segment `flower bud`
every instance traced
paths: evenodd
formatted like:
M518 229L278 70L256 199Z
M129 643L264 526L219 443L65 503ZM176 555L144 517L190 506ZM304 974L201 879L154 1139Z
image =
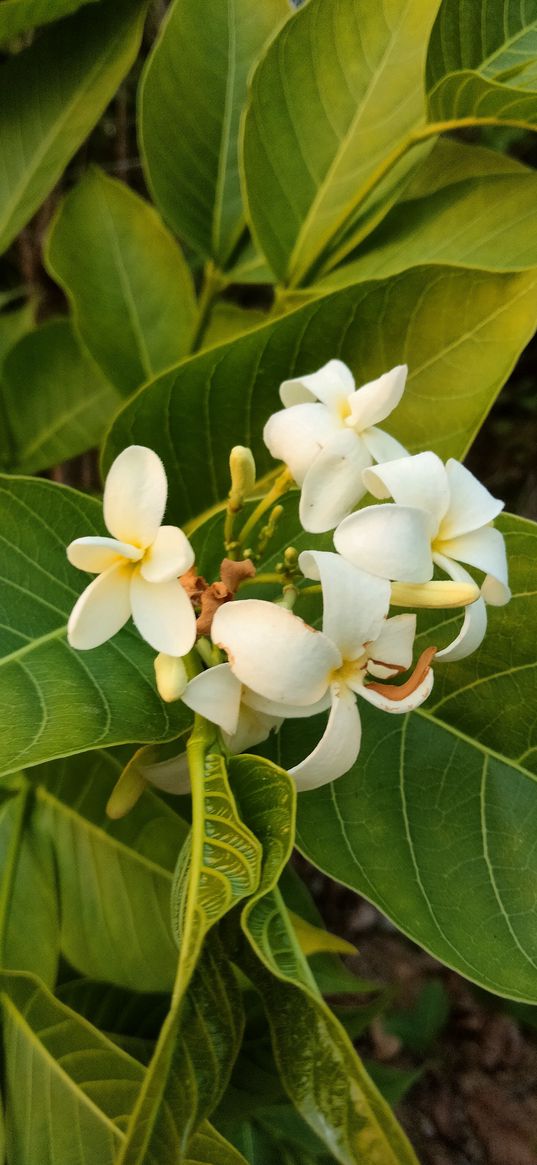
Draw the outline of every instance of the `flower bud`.
M233 508L240 508L244 500L253 490L255 485L256 469L253 454L249 448L238 445L232 448L229 460L231 478L230 503Z
M188 677L182 658L160 653L155 659L154 663L157 689L162 699L167 702L171 702L180 699L187 685Z
M449 608L466 606L474 602L479 598L480 590L477 584L470 582L459 582L444 580L421 583L404 583L394 582L391 586L391 605L406 607L429 608Z

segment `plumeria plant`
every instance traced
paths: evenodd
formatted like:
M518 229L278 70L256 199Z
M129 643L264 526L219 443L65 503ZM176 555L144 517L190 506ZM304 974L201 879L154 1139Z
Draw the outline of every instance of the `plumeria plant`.
M530 167L492 147L537 126L537 6L492 0L485 6L458 0L310 0L296 7L283 0L173 0L169 5L141 0L5 0L0 5L0 399L1 403L0 756L0 1014L2 1043L0 1165L104 1165L416 1165L417 1155L352 1043L353 1026L337 997L364 994L380 1009L379 985L358 978L340 959L354 949L326 929L292 859L294 845L318 869L361 894L432 956L498 996L537 1004L535 524L512 515L465 464L467 451L537 324L537 178Z

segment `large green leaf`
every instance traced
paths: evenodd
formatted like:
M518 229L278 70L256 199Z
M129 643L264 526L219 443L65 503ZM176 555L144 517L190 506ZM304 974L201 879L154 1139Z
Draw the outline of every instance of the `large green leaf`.
M537 175L531 170L493 151L472 148L453 141L440 140L418 176L415 184L406 191L403 198L369 237L366 243L348 262L331 272L322 282L323 289L350 285L361 280L388 276L413 266L425 263L441 263L492 270L516 270L537 266L537 225L535 211L537 192ZM477 155L472 166L470 160L475 151Z
M181 522L226 497L229 486L228 458L230 447L239 443L252 446L260 475L275 466L262 442L262 428L269 414L281 406L277 386L287 377L315 369L334 356L348 362L359 384L406 360L410 369L408 385L402 402L387 427L413 451L432 446L442 456L463 456L537 322L537 277L534 272L510 275L431 267L408 271L389 281L358 285L318 300L225 345L191 359L141 390L117 417L109 435L104 456L105 468L131 440L153 446L163 458L169 477L173 519Z
M484 5L467 4L464 0L443 0L432 33L427 64L427 77L431 116L439 121L464 118L521 123L531 125L537 124L537 6L535 0L522 0L518 5L502 0Z
M60 947L60 922L53 847L50 840L39 831L27 784L22 777L16 784L4 782L1 787L0 818L0 965L4 968L24 970L38 974L45 983L52 986L56 979Z
M225 268L245 227L240 187L237 141L240 113L245 100L247 77L269 35L290 13L288 0L206 0L201 6L197 0L175 0L147 63L140 95L141 144L149 186L168 223L196 250Z
M186 824L156 796L148 790L124 819L112 822L106 815L106 803L123 764L112 752L98 751L41 766L28 772L35 786L36 805L32 817L33 832L54 852L55 881L48 885L61 905L61 949L70 964L85 975L141 991L170 990L174 979L176 952L171 930L169 906L173 869L187 833Z
M299 797L298 843L313 862L376 903L405 932L440 959L493 992L535 1003L537 999L537 945L536 938L537 868L534 842L537 819L537 743L534 714L537 686L537 668L535 651L537 526L509 516L499 523L505 534L514 596L508 607L490 612L488 634L480 650L467 660L435 669L435 687L427 704L409 717L387 718L382 712L360 706L364 737L359 760L349 774L322 789ZM461 616L447 614L430 618L420 643L442 643L453 633ZM317 734L297 731L292 728L287 741L282 733L282 764L306 752Z
M287 774L262 758L240 757L230 762L234 783L245 818L263 841L264 861L259 889L242 908L242 926L255 958L251 955L244 964L248 974L260 992L271 1030L274 1053L284 1087L300 1113L342 1165L360 1165L365 1160L377 1160L389 1165L416 1165L415 1157L397 1122L369 1079L347 1035L317 991L305 958L300 950L277 883L289 855L293 840L295 789Z
M438 0L388 0L382 5L365 5L356 0L344 0L336 5L329 0L310 0L272 41L253 78L244 134L244 160L249 209L256 237L275 271L283 282L307 282L308 272L341 231L346 229L376 172L400 141L425 121L424 70L428 32L438 8Z
M2 111L1 144L3 164L0 180L0 251L7 247L52 188L69 160L99 118L134 59L140 43L146 0L117 0L115 4L103 3L93 5L47 31L29 48L2 64L0 70L0 107Z
M185 714L180 705L164 706L155 690L152 652L133 630L124 630L107 645L92 652L74 652L66 642L67 617L88 579L68 564L64 547L76 536L104 533L100 505L91 498L44 480L0 477L0 540L3 548L0 587L0 704L3 729L0 747L0 773L9 772L60 756L126 741L170 739L184 726Z
M32 327L34 323L35 305L31 299L19 306L13 307L9 310L0 312L0 372L10 350ZM2 306L2 298L0 294L0 309Z
M143 1080L144 1070L138 1062L116 1046L94 1027L52 996L29 975L3 974L0 980L0 995L3 1025L4 1080L6 1115L6 1149L10 1165L27 1165L31 1162L56 1162L63 1165L114 1165L124 1140L124 1127ZM205 1121L191 1143L185 1165L244 1165L244 1158ZM155 1161L160 1165L169 1165L175 1151L174 1116L169 1112L169 1125ZM21 1080L31 1082L32 1087L20 1088Z
M177 1122L177 1157L181 1161L193 1132L204 1117L208 1116L222 1096L241 1042L242 1020L237 989L223 951L219 949L215 935L208 933L235 904L253 893L258 885L261 848L255 836L239 817L223 759L214 740L214 728L198 718L187 748L192 786L192 827L189 843L181 851L172 892L172 918L180 952L171 1005L131 1118L118 1165L157 1165L159 1146L170 1108Z
M104 431L120 401L118 394L83 348L70 322L58 319L42 325L20 339L9 352L4 365L1 390L7 420L5 431L2 435L2 458L6 467L25 473L37 472L75 456L98 444Z
M5 1074L6 1142L8 1160L14 1165L25 1165L29 1162L67 1162L71 1165L112 1165L122 1140L121 1127L133 1104L143 1076L142 1066L119 1050L94 1028L56 1000L29 975L2 974L0 984ZM32 1087L20 1088L21 1080L31 1081Z
M5 42L36 26L51 22L69 15L85 4L96 0L3 0L0 10L0 43Z
M125 185L92 167L65 199L53 223L47 246L47 264L52 275L62 286L71 302L79 331L91 354L117 389L127 395L142 383L181 359L189 350L196 310L192 276L179 247L151 207Z

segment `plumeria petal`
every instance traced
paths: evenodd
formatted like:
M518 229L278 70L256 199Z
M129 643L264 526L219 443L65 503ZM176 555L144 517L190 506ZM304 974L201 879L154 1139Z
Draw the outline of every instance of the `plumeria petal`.
M349 405L351 412L346 424L352 425L359 433L387 418L399 403L404 391L408 369L406 365L395 367L378 378L360 387L349 399Z
M453 459L449 459L446 464L446 473L449 484L450 496L449 508L442 522L438 533L441 539L446 540L471 532L491 522L504 509L504 503L494 497L474 476L465 466Z
M325 532L332 529L349 513L365 494L365 488L362 482L362 470L372 462L366 446L359 436L349 430L342 429L329 440L310 466L304 478L299 508L300 521L304 529L313 533Z
M344 403L355 388L354 378L349 368L341 360L333 359L314 373L285 381L280 385L280 397L286 408L296 404L315 400L319 400L332 411L339 413L340 406Z
M119 540L144 549L151 545L155 538L164 514L167 494L167 483L164 467L158 455L152 450L143 446L134 445L125 449L113 462L106 479L103 503L105 525L112 535Z
M337 554L314 550L302 552L299 557L299 567L307 578L321 581L323 600L323 632L338 648L344 660L354 660L364 652L364 643L376 639L381 631L389 608L391 587L387 580L377 578L357 568Z
M195 617L192 605L179 581L175 579L166 582L154 583L148 582L136 567L132 573L131 592L132 615L136 626L144 639L153 647L155 651L177 656L185 656L195 643L196 629Z
M220 727L231 736L237 732L241 699L242 685L233 673L229 664L225 663L210 668L192 679L188 684L183 694L183 701L189 708Z
M241 703L237 727L233 735L229 735L224 732L224 738L231 753L236 754L249 749L267 739L271 731L280 727L284 718L270 716L255 710L243 703Z
M437 455L431 452L424 452L411 457L405 457L365 470L363 476L366 487L375 497L383 499L391 497L400 505L426 510L431 515L431 537L435 535L439 525L448 508L450 497L447 475L443 463Z
M369 703L385 712L400 714L412 711L419 707L431 692L434 682L434 674L432 668L429 668L424 678L410 694L398 699L391 699L383 693L376 691L369 685L364 684L360 689L360 693ZM394 691L398 690L394 686Z
M153 763L144 764L142 772L145 779L155 787L167 793L175 795L184 795L189 793L191 788L190 772L186 752L175 757Z
M242 699L244 704L268 716L278 718L305 718L316 715L328 709L331 703L330 689L327 688L325 694L316 702L306 706L302 706L272 701L254 692L249 688L243 686L243 694Z
M430 542L430 517L424 510L398 505L386 505L368 507L348 517L339 525L334 534L334 544L339 553L359 568L382 578L407 582L426 582L432 578L433 570Z
M92 573L101 573L125 559L135 562L141 557L143 550L112 538L93 536L86 536L74 540L67 548L67 556L70 563L79 569Z
M438 544L438 551L446 557L469 564L484 572L487 576L482 587L482 594L486 601L494 605L503 605L509 601L511 594L508 584L508 569L504 538L499 530L487 526L450 540L443 541Z
M299 764L288 770L295 780L299 791L317 788L340 777L349 770L355 762L359 753L361 738L361 724L355 696L344 684L333 684L331 711L324 734L314 750Z
M371 427L361 434L363 441L372 457L375 462L381 463L410 456L405 447L392 436L377 427Z
M181 529L173 526L162 526L158 531L154 541L146 553L140 568L141 575L149 582L164 582L177 577L188 571L194 562L194 552L189 541Z
M219 608L214 617L211 634L214 642L227 652L233 672L241 682L259 694L278 703L303 706L313 704L325 694L331 672L342 664L341 656L336 647L320 632L316 631L289 610L266 601L253 599L230 602Z
M69 645L79 650L87 650L100 646L117 633L127 621L131 613L130 596L130 586L132 575L132 566L121 562L97 576L81 594L72 611L68 623L67 634Z
M392 676L398 671L408 669L412 662L414 641L416 629L416 616L412 614L403 614L386 619L376 640L368 646L369 659L367 669L372 675L382 679Z
M483 599L479 599L465 608L463 623L457 635L448 646L436 653L436 660L443 662L452 662L465 658L476 650L480 645L485 636L487 625L487 616L486 605ZM473 581L467 571L458 563L437 553L433 556L435 563L453 579L458 582Z
M273 414L266 423L263 433L264 442L274 458L283 461L288 467L298 485L302 486L307 471L326 443L341 427L341 423L334 419L322 404L300 404Z

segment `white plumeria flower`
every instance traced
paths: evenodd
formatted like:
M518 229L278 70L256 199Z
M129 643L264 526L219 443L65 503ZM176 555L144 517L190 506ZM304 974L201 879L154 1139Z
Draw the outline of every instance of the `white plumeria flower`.
M89 536L76 539L66 548L69 561L78 568L97 575L77 601L68 622L68 640L71 646L81 650L98 647L118 632L131 616L141 635L156 651L175 656L185 655L193 646L196 634L195 615L190 601L178 578L190 568L194 561L194 552L184 533L177 527L161 525L167 499L167 482L164 467L158 455L149 448L133 445L124 450L114 461L107 476L104 492L104 522L112 537Z
M437 653L436 658L448 661L463 659L479 646L485 634L487 622L485 602L503 606L510 598L505 547L503 535L490 524L503 508L503 503L494 497L461 463L451 459L444 465L438 456L430 451L411 457L397 459L364 472L365 483L370 492L380 499L392 497L396 504L369 507L346 518L335 531L334 542L337 550L350 562L383 578L408 582L426 582L432 578L435 564L457 582L473 582L460 561L486 573L479 599L467 607L461 631L450 645Z
M226 744L232 754L240 753L266 740L272 730L280 727L284 715L275 715L269 703L267 711L263 710L264 701L243 685L233 672L228 662L213 667L191 679L182 695L183 702L191 709L220 727Z
M352 373L343 362L333 359L315 373L283 382L280 388L280 395L285 408L270 417L264 429L264 440L272 456L286 463L297 484L301 488L300 519L304 530L317 533L332 529L350 512L366 493L361 474L363 469L373 464L406 455L403 445L375 426L390 414L400 401L406 384L407 366L401 365L357 389Z
M362 572L333 553L309 551L299 556L301 569L309 578L321 579L324 602L323 631L316 631L288 609L262 600L236 601L221 607L213 619L212 639L229 654L229 671L241 685L242 699L267 715L283 717L310 716L330 707L328 723L321 741L307 758L289 770L300 790L315 788L339 777L351 768L360 752L361 728L356 699L357 693L376 706L390 712L405 712L419 705L430 692L434 678L428 666L404 688L388 688L386 684L365 683L370 678L386 679L410 667L415 630L415 615L404 615L386 619L390 596L390 584ZM207 701L203 714L217 722L222 717L221 700Z

